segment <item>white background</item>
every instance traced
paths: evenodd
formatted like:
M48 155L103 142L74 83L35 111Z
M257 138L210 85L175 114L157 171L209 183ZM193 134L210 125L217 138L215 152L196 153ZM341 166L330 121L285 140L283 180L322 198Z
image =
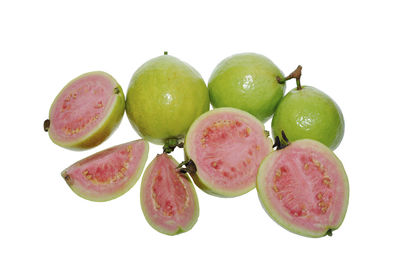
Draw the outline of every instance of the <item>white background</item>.
M396 1L298 1L108 1L38 1L2 1L0 5L1 150L0 199L0 265L208 265L290 265L339 265L343 263L399 265L399 247L400 177L398 173L399 96L399 8L395 6ZM276 63L286 75L300 63L303 67L302 84L315 86L330 95L341 106L346 122L346 131L342 143L335 152L342 160L350 180L350 202L346 218L341 228L330 237L311 239L292 234L273 222L260 206L255 189L242 197L226 199L210 196L197 189L200 205L200 217L193 229L187 233L172 237L161 234L151 228L144 219L139 202L139 182L124 196L106 203L90 202L75 195L61 178L60 172L75 161L110 146L138 138L125 116L118 130L104 143L93 149L81 152L66 150L53 144L42 127L52 101L62 87L71 79L87 71L102 70L114 76L126 91L131 76L142 63L162 54L164 50L194 66L207 81L213 69L220 60L234 53L253 52L264 54ZM148 163L162 147L151 145ZM181 150L173 153L177 160L182 160ZM287 91L296 86L294 81L288 83Z

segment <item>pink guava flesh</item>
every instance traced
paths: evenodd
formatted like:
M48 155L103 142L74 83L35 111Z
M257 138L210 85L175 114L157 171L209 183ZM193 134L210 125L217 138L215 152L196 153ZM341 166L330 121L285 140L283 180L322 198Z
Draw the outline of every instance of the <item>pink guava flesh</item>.
M141 140L130 142L116 146L97 153L82 160L72 165L63 171L62 175L70 186L73 191L84 198L95 201L106 201L118 197L127 191L135 184L144 168L148 153L148 145L146 141Z
M262 124L255 118L244 112L231 111L229 107L227 111L218 111L206 116L196 124L187 141L194 148L189 149L188 156L195 162L197 169L197 173L202 182L213 192L218 195L227 196L236 196L244 193L255 187L257 171L261 162L272 150L271 141L265 136L265 132Z
M310 236L322 236L330 229L336 229L342 222L347 208L348 196L348 186L347 177L341 164L336 157L321 144L314 141L305 140L294 142L282 150L274 152L272 155L267 157L260 168L257 185L261 200L272 217L288 229Z
M77 139L81 138L89 133L103 121L115 101L116 97L114 89L119 85L108 76L101 72L94 72L76 79L66 86L57 98L51 109L50 116L51 125L49 132L56 141L63 142L72 142Z
M176 168L178 164L168 155L164 153L157 156L148 167L144 175L142 182L141 193L142 208L148 222L157 230L166 234L174 234L186 231L192 227L196 221L198 216L198 207L197 196L193 186L187 176L179 172Z

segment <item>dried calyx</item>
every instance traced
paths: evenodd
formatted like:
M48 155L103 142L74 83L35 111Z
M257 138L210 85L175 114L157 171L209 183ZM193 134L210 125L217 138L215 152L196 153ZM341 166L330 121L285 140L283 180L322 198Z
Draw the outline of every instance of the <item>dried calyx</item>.
M185 174L187 173L192 174L196 173L197 169L195 164L191 159L184 161L180 163L177 167L180 173L184 173Z
M50 127L50 121L51 120L47 119L44 121L43 128L44 126L44 131L47 132L48 132L48 131Z
M273 148L277 147L277 150L280 150L288 146L290 143L283 130L281 131L282 139L282 143L281 141L278 135L277 137L276 135L275 139L275 143L273 144Z
M176 147L182 148L184 147L184 143L183 139L171 138L166 140L164 145L163 148L163 153L168 153L166 154L173 152Z

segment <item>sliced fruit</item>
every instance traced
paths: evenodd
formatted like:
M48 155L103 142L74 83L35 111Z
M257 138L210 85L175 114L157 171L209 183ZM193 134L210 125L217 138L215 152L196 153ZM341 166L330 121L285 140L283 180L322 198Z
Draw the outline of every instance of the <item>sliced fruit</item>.
M241 195L251 190L255 187L258 168L261 162L272 150L272 140L266 136L263 124L256 118L248 113L234 108L217 108L202 115L193 123L189 130L185 140L185 152L187 157L195 164L197 171L190 174L197 185L206 192L215 195L223 197L232 197Z
M141 66L133 75L128 88L126 103L126 109L129 120L133 127L141 137L155 144L164 144L169 139L183 139L189 127L196 118L203 113L209 110L209 97L207 87L200 74L191 66L172 56L166 54L150 60Z
M185 232L191 229L197 221L199 214L199 206L196 192L193 185L187 175L179 172L177 168L178 164L170 155L164 153L158 156L150 163L145 172L142 180L141 189L141 204L142 210L147 221L153 228L162 233L169 235L174 235Z
M94 154L86 158L75 163L66 169L61 174L72 190L78 195L88 200L95 201L106 201L114 199L126 193L138 180L143 170L147 159L149 148L148 143L143 140L137 140L112 147Z
M49 113L49 117L44 124L44 129L49 132L49 136L54 143L62 147L70 149L79 150L91 148L96 146L103 142L118 126L122 118L125 108L124 94L120 86L112 76L104 72L98 71L84 74L74 79L66 85L54 100Z
M267 213L281 226L294 233L309 237L320 237L330 234L342 224L347 210L349 195L349 186L347 176L341 162L328 147L314 140L306 139L295 141L284 148L273 152L264 159L259 169L257 179L257 189L260 200Z

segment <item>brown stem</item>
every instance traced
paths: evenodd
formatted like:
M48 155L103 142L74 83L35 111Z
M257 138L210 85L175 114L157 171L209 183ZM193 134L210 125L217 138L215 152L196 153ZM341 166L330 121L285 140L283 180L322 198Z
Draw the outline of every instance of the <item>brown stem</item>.
M301 87L300 80L302 73L302 67L300 64L292 73L283 79L282 79L279 77L277 77L277 81L282 84L286 82L286 81L294 78L296 79L297 89L299 90L303 89Z
M50 127L50 121L51 120L47 119L44 121L43 128L44 126L44 131L47 132L48 132L48 131Z

